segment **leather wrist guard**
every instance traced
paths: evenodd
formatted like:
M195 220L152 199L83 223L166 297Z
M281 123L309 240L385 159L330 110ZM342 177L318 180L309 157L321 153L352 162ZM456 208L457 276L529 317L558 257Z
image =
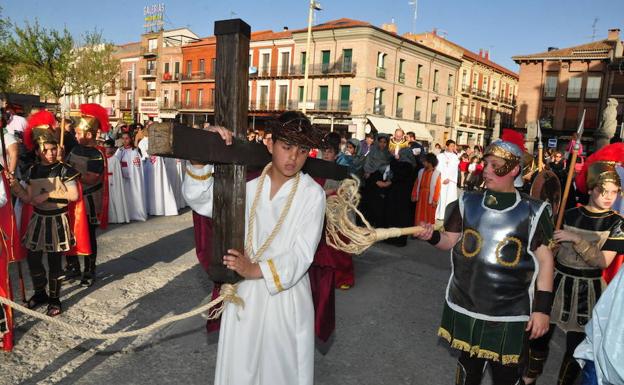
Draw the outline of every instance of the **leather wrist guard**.
M533 311L540 312L545 314L550 315L552 309L554 298L554 293L549 291L545 291L537 290L535 294L533 306Z
M440 231L436 230L434 231L433 232L431 238L428 240L426 241L430 244L434 246L438 244L439 243L441 239L441 235Z

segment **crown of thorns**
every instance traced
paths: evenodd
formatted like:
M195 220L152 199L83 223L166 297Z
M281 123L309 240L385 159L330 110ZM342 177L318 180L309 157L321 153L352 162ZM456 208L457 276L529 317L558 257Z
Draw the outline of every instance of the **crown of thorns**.
M290 144L295 145L312 148L319 148L323 137L324 136L322 130L311 124L309 120L305 117L296 117L283 123L277 120L274 121L269 124L272 134L274 140L281 140Z

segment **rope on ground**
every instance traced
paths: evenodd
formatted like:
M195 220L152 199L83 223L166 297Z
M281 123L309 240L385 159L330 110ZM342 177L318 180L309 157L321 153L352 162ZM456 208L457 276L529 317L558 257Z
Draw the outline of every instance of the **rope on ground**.
M337 249L353 254L361 254L376 242L387 239L404 235L409 235L421 230L422 228L418 226L403 228L374 228L357 208L360 201L359 187L360 181L355 176L342 181L337 191L336 195L328 197L326 205L326 242L331 246ZM360 227L355 223L353 212L362 222L365 227Z
M135 330L111 333L102 333L94 332L84 327L72 325L56 317L51 317L28 308L12 301L7 298L0 297L0 303L8 306L23 313L60 327L63 330L72 334L86 339L107 340L117 339L137 336L147 334L161 327L174 322L187 319L212 309L208 314L208 319L215 319L219 317L224 310L226 301L239 306L244 306L243 300L236 295L236 285L223 284L220 291L220 295L210 302L187 312L169 317L159 320L152 324ZM213 308L218 305L222 305L217 308Z

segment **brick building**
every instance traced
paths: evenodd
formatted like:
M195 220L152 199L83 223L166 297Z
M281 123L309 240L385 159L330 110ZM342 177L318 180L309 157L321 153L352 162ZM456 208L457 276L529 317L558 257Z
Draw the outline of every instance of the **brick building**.
M460 144L475 145L484 145L489 143L496 114L500 114L502 128L512 126L516 103L516 96L518 81L518 74L490 60L488 50L480 50L478 54L454 43L440 36L435 31L419 34L405 34L406 37L437 51L447 54L461 60L461 66L456 77L448 80L457 90L455 94L455 105L452 138Z
M606 39L563 49L550 47L547 51L535 54L514 56L513 60L520 65L520 76L518 96L518 110L515 121L515 127L525 127L539 119L543 133L547 136L567 140L570 134L577 129L582 115L585 110L584 126L585 130L583 140L591 143L593 134L600 124L600 115L605 106L608 98L618 99L618 122L621 123L624 99L624 71L623 48L619 29L610 29Z

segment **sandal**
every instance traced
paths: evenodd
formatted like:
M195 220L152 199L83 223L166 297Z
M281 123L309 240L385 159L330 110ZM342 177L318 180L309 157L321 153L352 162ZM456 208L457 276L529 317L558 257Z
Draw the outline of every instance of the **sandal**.
M60 301L59 302L58 300L51 303L49 303L47 309L46 314L50 317L54 317L59 315L62 313L62 309Z
M42 292L35 292L35 293L31 298L27 300L26 305L27 309L33 309L38 307L41 305L46 304L49 302L49 298L48 294L44 291Z

